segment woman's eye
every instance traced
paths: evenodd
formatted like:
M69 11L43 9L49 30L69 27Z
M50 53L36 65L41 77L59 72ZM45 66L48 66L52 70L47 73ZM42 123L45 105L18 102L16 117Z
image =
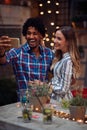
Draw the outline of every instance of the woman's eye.
M56 38L59 40L61 40L61 38L59 37Z

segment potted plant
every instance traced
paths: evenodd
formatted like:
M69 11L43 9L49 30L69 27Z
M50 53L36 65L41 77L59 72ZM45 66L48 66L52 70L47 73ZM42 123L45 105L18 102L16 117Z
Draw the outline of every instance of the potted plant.
M69 106L70 116L71 119L79 120L83 120L84 122L86 110L87 103L87 99L82 96L82 88L80 92L80 89L78 94L78 90L76 96L72 98L69 102Z
M29 82L28 87L29 101L32 103L34 107L34 111L36 111L41 112L44 107L44 103L45 104L50 102L50 98L49 94L50 96L49 89L49 85L46 83L38 82L40 81L36 80L32 83L33 82Z

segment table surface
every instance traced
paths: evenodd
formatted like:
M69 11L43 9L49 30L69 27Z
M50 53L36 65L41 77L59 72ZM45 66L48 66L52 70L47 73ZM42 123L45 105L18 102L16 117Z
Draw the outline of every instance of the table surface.
M87 124L80 124L74 121L68 120L61 118L60 118L53 116L53 120L52 124L44 124L42 120L42 116L44 116L40 113L33 112L33 117L31 122L25 123L24 123L22 118L21 117L21 108L19 107L17 107L17 103L13 103L15 104L11 104L3 106L0 107L0 130L17 130L15 129L20 130L68 130L68 129L72 130L76 129L74 130L87 130Z

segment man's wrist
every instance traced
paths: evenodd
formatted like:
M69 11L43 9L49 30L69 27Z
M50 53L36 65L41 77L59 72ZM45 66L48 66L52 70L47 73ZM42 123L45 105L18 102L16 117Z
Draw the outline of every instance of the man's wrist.
M2 54L0 54L0 58L4 57L5 56L5 52Z

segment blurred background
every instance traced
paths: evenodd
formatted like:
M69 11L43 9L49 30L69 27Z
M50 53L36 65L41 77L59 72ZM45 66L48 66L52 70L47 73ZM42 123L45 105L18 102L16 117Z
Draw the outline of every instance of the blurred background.
M26 19L30 17L34 17L39 16L42 18L45 25L46 31L46 35L44 39L45 45L50 48L53 49L54 47L54 42L53 44L54 36L54 31L61 26L66 25L71 25L75 29L77 37L78 45L79 50L80 52L82 67L82 74L78 81L76 85L87 87L87 42L87 0L0 0L0 36L3 35L8 35L11 37L15 37L20 39L20 45L23 44L24 44L25 40L21 32L22 26ZM0 105L9 104L7 103L15 102L16 100L16 84L12 69L10 65L3 65L5 66L0 65Z

